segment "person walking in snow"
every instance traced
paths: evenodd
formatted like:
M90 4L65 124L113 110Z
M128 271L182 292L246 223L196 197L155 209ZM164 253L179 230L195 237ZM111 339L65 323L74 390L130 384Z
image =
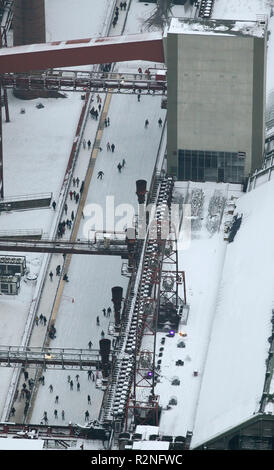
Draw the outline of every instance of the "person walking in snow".
M81 383L77 382L77 391L80 391L80 384Z
M72 200L73 192L71 191L69 192L70 200Z
M103 311L103 315L106 316L106 309L105 308L101 311Z
M88 149L90 149L91 145L91 141L89 139L87 143L88 145Z
M77 188L78 188L80 180L79 181L79 177L76 178L76 182Z
M88 344L89 349L91 349L93 344L92 341L89 341Z
M147 128L149 124L149 122L147 118L145 121L145 128Z
M50 393L54 392L53 391L53 387L50 383L49 388Z
M81 194L83 192L84 186L84 181L82 181L81 184L80 190L79 190Z
M46 326L47 320L48 319L44 316L43 315L43 320L44 326Z
M71 215L71 219L73 222L74 218L74 212L72 209Z
M70 390L73 390L73 382L71 379L70 384Z
M52 203L52 206L55 212L56 207L56 203L54 200Z
M67 382L70 383L71 378L69 374L67 377Z
M64 205L65 214L67 215L68 206L66 202Z
M126 162L124 158L123 157L122 164L122 168L124 168Z
M112 308L108 307L107 312L107 316L109 317L111 313L111 309Z
M60 274L61 269L61 265L57 265L56 270L56 276L59 276Z
M51 281L52 281L53 275L52 271L50 271L49 276Z
M24 371L24 376L26 382L28 379L28 372L26 371Z
M99 171L97 175L97 179L102 179L103 175L104 175L103 171Z
M88 421L89 418L89 414L88 409L85 413L85 421Z
M88 370L88 380L92 379L91 378L92 372L91 370Z
M91 404L91 399L90 395L87 396L88 402L88 404Z
M100 102L98 106L99 112L100 114L101 109L101 105Z
M75 177L74 176L72 182L73 180L73 185L75 188L76 181Z
M55 398L55 403L57 403L58 405L59 398L58 394Z
M115 146L112 142L111 147L111 149L112 153L113 153L115 149Z
M119 163L117 166L119 173L121 173L122 166L120 162Z
M57 420L58 417L58 412L55 408L54 413L54 415Z
M107 151L110 151L111 149L110 143L108 141L107 143Z
M62 419L63 421L65 418L65 413L63 409L61 413Z
M85 137L82 142L84 150L86 147L86 142Z
M105 334L103 330L101 332L101 337L104 338Z
M96 321L97 325L100 326L100 323L99 316L97 316Z
M79 193L77 193L75 199L76 205L78 203L79 199L80 195L79 197Z

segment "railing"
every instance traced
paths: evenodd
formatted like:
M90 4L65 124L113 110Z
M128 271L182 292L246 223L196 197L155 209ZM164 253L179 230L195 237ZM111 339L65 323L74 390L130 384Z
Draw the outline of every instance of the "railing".
M74 367L84 370L93 367L97 367L100 361L100 354L99 350L78 349L48 348L29 347L11 346L0 346L0 364L7 367L14 366L19 366L23 365L31 367L43 366L45 368L53 367L56 368L67 369L71 367L76 368Z
M250 176L248 181L247 190L248 192L256 187L256 184L261 181L262 182L266 181L262 179L263 176L267 175L267 176L266 180L268 181L272 179L272 174L274 167L274 152L271 152L271 154L265 158L263 165L261 169L256 169L254 173Z
M6 197L6 198L1 200L1 204L6 204L10 202L16 202L21 201L47 199L51 199L52 195L52 193L37 193L35 194L22 195L14 196Z
M30 230L32 229L27 229L25 230L1 230L0 233L0 238L20 238L25 237L29 238L33 237L37 237L41 238L43 233L42 229L36 229Z
M2 84L4 88L10 88L24 90L31 90L42 89L51 91L54 90L86 92L86 91L105 92L109 90L113 93L140 93L167 94L167 85L165 80L157 80L157 75L121 73L113 72L106 73L90 71L86 72L69 70L66 71L54 70L36 74L3 74L1 78Z

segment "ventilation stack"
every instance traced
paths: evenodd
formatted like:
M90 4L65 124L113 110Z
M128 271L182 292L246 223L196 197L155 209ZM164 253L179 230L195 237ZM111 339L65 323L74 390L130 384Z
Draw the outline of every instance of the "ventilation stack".
M118 286L112 288L112 300L114 307L114 314L115 324L115 328L118 328L120 324L120 315L121 307L123 292L123 288Z
M110 355L111 341L108 339L101 339L99 342L101 359L102 367L102 374L103 378L107 378L109 375L110 368L109 353Z
M13 42L14 46L27 45L29 44L42 43L46 42L45 12L44 0L15 0L14 3L13 30ZM43 90L25 91L14 90L14 95L19 98L24 99L32 99L44 96L48 96L47 92L43 92Z
M136 194L138 199L138 203L140 204L144 204L145 200L145 196L147 191L146 192L147 182L146 180L137 180L136 183Z

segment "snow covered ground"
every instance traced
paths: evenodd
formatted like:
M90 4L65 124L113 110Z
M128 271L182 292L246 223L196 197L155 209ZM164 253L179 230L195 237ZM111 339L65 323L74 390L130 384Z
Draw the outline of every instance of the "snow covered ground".
M161 134L158 122L160 115L164 121L166 111L160 108L161 98L156 96L142 97L140 104L135 95L112 95L109 112L110 126L104 130L100 145L102 149L98 154L86 201L87 214L90 204L98 204L103 207L105 216L106 197L113 197L116 210L115 222L120 224L121 231L126 223L123 217L124 204L132 204L133 214L137 207L136 186L136 179L146 179L149 184L154 166ZM128 280L121 275L122 260L115 257L73 256L70 264L69 277L70 281L65 287L56 322L57 336L52 345L56 347L71 347L86 348L89 340L93 341L93 347L98 349L102 328L107 336L109 322L113 322L113 316L106 318L102 315L102 308L112 307L111 296L111 288L116 285L123 287L125 293ZM88 381L86 372L74 372L70 377L80 374L81 392L70 391L67 382L68 372L47 371L45 375L46 387L40 386L31 417L31 422L40 422L44 409L48 410L49 424L75 422L84 423L84 413L87 408L87 394L91 394L92 405L88 407L91 417L97 418L102 398L102 391L96 388L94 383ZM49 395L48 384L52 384L60 398L59 408L65 409L65 422L60 417L56 420L52 412L56 406L54 402L55 393ZM88 214L79 227L78 235L81 239L86 231L85 227L90 224ZM124 157L127 162L121 175L117 169L117 165ZM115 143L115 153L107 151L106 142ZM102 181L96 178L99 169L105 173ZM143 128L146 117L150 120L149 129ZM128 17L136 29L136 24L132 19L133 14L130 10ZM100 327L96 326L96 315L100 316ZM71 407L71 400L73 393L77 398ZM75 302L70 302L73 297Z
M273 240L273 220L269 215L272 211L272 204L274 193L274 182L270 181L238 199L235 213L243 214L242 224L232 243L228 245L218 294L218 298L204 374L202 381L193 436L192 448L221 432L241 423L258 411L263 388L266 369L265 362L268 356L269 345L268 338L271 334L271 318L274 299L272 282L274 253Z
M3 118L4 185L5 197L45 192L52 192L54 199L58 200L65 172L79 117L83 104L80 93L69 93L67 99L40 99L25 101L15 98L12 93L8 91L10 118L11 122L7 124ZM89 21L81 20L82 13L76 6L76 2L72 2L71 10L65 9L65 2L58 2L58 6L62 8L63 14L53 15L53 7L57 2L46 2L47 30L47 39L56 39L63 34L65 26L69 20L73 28L66 29L66 37L70 38L73 32L74 38L80 36L98 35L107 21L106 16L113 1L107 0L94 0L94 2L85 2L85 10L88 15L83 15ZM15 299L5 296L1 296L0 303L1 317L5 323L5 330L2 330L1 345L21 345L25 326L35 291L35 284L22 282L19 296ZM3 213L0 220L0 230L8 230L37 228L42 229L45 235L51 232L56 216L51 208L49 209ZM5 402L12 373L12 369L8 370L0 369L1 386L0 391L0 410L2 410ZM33 273L38 275L45 255L27 253L27 265ZM44 109L37 109L35 105L41 102L45 105ZM25 113L21 114L20 109L25 108ZM75 15L75 9L79 14L78 19ZM67 22L62 18L65 12ZM95 122L91 125L95 129ZM9 314L12 309L13 315Z
M157 333L157 351L161 346L160 342L162 337L166 338L163 354L160 374L161 378L155 392L160 395L160 403L164 409L162 413L160 424L160 432L164 434L181 435L185 436L187 431L193 429L197 405L206 355L211 333L212 324L214 317L220 279L227 245L224 239L222 230L213 233L209 232L206 225L209 204L216 191L227 200L233 195L238 197L240 190L240 186L221 183L195 183L191 182L189 188L189 195L193 189L202 189L204 196L204 201L200 227L192 231L192 239L188 249L179 251L179 270L184 270L186 277L186 298L190 307L187 325L181 324L177 334L173 337L168 337L163 333ZM186 197L185 183L178 182L175 186L175 192ZM171 397L176 397L178 404L165 411ZM180 386L171 385L172 379L176 377L180 378ZM174 363L179 359L184 360L184 366L178 366ZM186 348L178 348L177 344L183 340ZM198 370L198 376L193 375L194 370ZM181 338L180 333L188 335ZM183 292L180 292L181 298L183 298Z
M210 235L203 219L201 228L194 233L189 249L180 253L179 269L186 271L187 297L190 308L188 323L182 327L185 337L186 349L177 348L178 335L167 339L162 360L161 382L155 387L164 408L174 395L179 401L173 409L162 412L160 427L161 433L179 435L194 429L193 446L257 411L262 385L266 352L261 346L267 340L272 300L270 285L257 273L266 272L271 280L274 253L271 244L272 222L270 216L274 184L270 182L240 198L237 209L244 214L243 224L233 243L227 247L221 231ZM11 123L4 123L4 162L5 190L7 195L19 195L52 190L54 198L58 198L82 103L79 94L69 94L67 99L52 99L21 102L9 93ZM165 118L165 111L160 108L161 99L155 96L145 97L138 103L136 96L113 95L109 110L110 126L104 130L87 198L86 205L96 203L105 206L106 196L114 196L115 206L126 203L131 204L135 210L137 203L135 184L137 179L146 179L149 184L157 152L161 132L157 125L158 117ZM69 283L65 285L56 322L57 338L51 343L53 347L86 348L90 339L97 350L102 328L107 334L109 322L114 319L102 317L102 308L111 306L111 286L120 285L126 290L128 280L121 275L122 260L115 257L79 256L72 256L69 272ZM66 424L70 421L84 424L84 413L88 408L91 418L97 418L104 392L88 379L87 372L46 370L45 375L45 386L40 386L31 413L31 423L40 423L44 410L48 410L49 424ZM47 40L70 39L100 35L107 22L106 16L113 4L111 0L46 0ZM0 300L1 325L0 344L20 344L34 292L35 284L23 284L18 298L2 296ZM256 14L269 13L273 2L269 0L216 0L213 14L214 18L256 19ZM45 233L50 233L54 220L53 211L47 209L39 211L27 211L0 215L0 230L20 228L42 228ZM144 28L143 20L155 6L132 0L125 33L141 32ZM209 183L190 187L202 187L205 193L204 216L213 192L217 187L228 198L233 194L239 195L238 188ZM0 411L3 408L13 369L0 369ZM27 255L28 265L33 273L39 273L43 255ZM85 174L86 155L81 147L76 169L80 177ZM89 120L84 133L84 138L94 140L97 126L93 120ZM173 8L174 16L193 16L194 9L178 6ZM118 70L137 70L140 63L116 63ZM88 213L81 222L78 234L82 239L89 219ZM127 163L120 175L116 166L124 157ZM180 376L181 386L173 386L169 383L174 376ZM106 142L115 143L115 153L107 152ZM122 228L126 222L121 211L116 218ZM68 374L74 380L74 389L70 391L67 379ZM184 367L174 366L177 359L184 359ZM103 181L96 178L98 170L104 170ZM36 109L35 104L41 101L46 106L42 109ZM76 390L76 374L79 374L80 390ZM144 129L144 121L147 117L150 123L148 130ZM262 243L269 258L261 256ZM53 410L58 407L59 417L54 419ZM97 314L101 320L100 328L95 325ZM273 49L273 39L270 35L269 52ZM58 406L54 401L56 394L60 397ZM49 384L53 384L53 394L48 391ZM87 394L91 395L91 406L87 402ZM65 412L65 420L60 417L62 408ZM19 112L23 106L26 110L25 115ZM237 352L233 355L232 340ZM256 296L256 292L264 292L263 296ZM250 332L250 336L244 336L247 328ZM269 73L268 88L272 87ZM198 377L192 376L197 368ZM261 349L252 348L257 343ZM250 257L251 247L255 255ZM158 343L163 335L158 334Z

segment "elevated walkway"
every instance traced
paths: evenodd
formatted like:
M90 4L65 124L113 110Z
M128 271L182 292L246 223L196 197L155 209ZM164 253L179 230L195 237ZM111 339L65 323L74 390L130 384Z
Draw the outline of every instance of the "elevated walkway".
M77 349L45 348L33 347L4 346L0 346L0 365L8 367L13 366L36 367L41 365L44 369L48 368L61 369L74 369L87 370L99 367L100 359L99 350Z

